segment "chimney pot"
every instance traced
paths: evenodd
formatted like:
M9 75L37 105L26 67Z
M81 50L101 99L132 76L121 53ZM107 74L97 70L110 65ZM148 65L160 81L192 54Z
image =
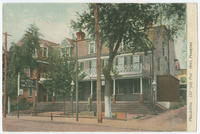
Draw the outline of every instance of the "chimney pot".
M80 30L80 31L76 33L77 37L77 40L84 40L85 36L85 33Z

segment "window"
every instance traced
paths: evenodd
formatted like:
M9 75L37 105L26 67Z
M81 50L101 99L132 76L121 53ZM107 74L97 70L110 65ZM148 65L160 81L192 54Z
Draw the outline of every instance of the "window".
M71 53L71 48L69 46L67 49L67 53L70 57Z
M162 42L162 53L164 57L165 55L165 44L166 43Z
M84 70L84 62L80 62L80 70Z
M125 57L121 56L119 57L118 58L118 65L120 66L124 66L124 58Z
M37 50L38 49L35 49L33 54L33 58L37 58L38 57Z
M29 88L29 97L32 97L32 88Z
M130 59L130 63L132 66L133 62L133 56L131 54Z
M118 66L118 58L116 57L115 61L115 65Z
M128 57L124 56L124 65L127 65L127 58Z
M160 71L160 58L158 56L158 71Z
M44 47L42 49L42 56L44 57L48 57L48 49Z
M104 59L101 59L101 66L103 69L104 65Z
M138 55L133 55L133 63L139 63L140 61L140 56Z
M95 43L90 43L89 46L89 54L91 54L95 53Z

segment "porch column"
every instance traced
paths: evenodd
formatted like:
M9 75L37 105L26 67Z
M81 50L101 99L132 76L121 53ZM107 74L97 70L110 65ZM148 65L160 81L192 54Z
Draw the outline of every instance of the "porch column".
M142 77L140 77L140 94L143 94L143 90L142 83L143 85L142 81Z
M117 94L116 93L115 80L114 78L113 80L113 95Z
M116 103L116 92L115 79L113 79L113 96L112 100L113 98L113 103Z
M143 103L143 81L141 76L140 79L140 91L139 102L142 103Z
M11 104L11 100L9 96L8 97L8 115L10 112Z
M93 81L91 79L91 87L90 85L91 89L90 96L92 99L93 93Z
M88 111L92 111L92 105L93 91L93 81L91 80L90 84L90 88L91 92L90 90L90 96L88 98Z

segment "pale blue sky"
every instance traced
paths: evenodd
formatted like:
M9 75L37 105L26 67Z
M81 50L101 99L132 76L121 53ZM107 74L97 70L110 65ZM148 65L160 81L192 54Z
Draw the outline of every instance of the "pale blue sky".
M80 13L87 9L87 4L75 3L12 3L8 4L3 4L3 32L7 32L13 36L8 38L8 45L12 42L18 42L22 37L25 31L30 24L36 24L43 36L42 38L46 39L53 42L60 43L66 37L72 38L72 33L74 33L70 27L70 21L76 19L76 12ZM184 44L182 42L183 38L179 38L179 39L175 41L175 44L176 58L180 60L181 68L186 68L186 61L181 48L185 48Z
M74 4L68 3L44 3L40 4L32 3L25 4L19 3L15 4L14 3L10 4L4 4L3 7L3 31L8 33L12 35L12 36L13 37L9 38L9 42L14 41L12 42L17 42L23 35L27 27L31 24L35 23L36 25L40 30L44 37L41 38L43 38L54 42L59 43L66 37L71 37L73 31L70 27L70 22L72 19L76 19L76 12L81 12L87 8L87 5L78 3Z

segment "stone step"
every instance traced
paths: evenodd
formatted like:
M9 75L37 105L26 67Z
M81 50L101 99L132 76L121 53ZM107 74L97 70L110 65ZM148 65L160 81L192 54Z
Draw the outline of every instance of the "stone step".
M140 103L137 101L117 101L117 102L112 104L112 111L115 112L119 112L134 113L138 114L139 113L141 114L152 113L152 111L150 103ZM38 112L56 111L64 111L64 106L63 102L55 102L55 104L53 104L50 102L44 103L46 102L42 102L37 105L37 108ZM86 102L79 102L79 111L87 111L88 109L88 103ZM70 111L72 110L72 106L71 103L67 102L69 103L65 103L65 111ZM96 111L96 102L93 101L92 106L92 110L95 111ZM76 107L76 103L74 101L74 106L73 108L75 112ZM102 111L104 111L104 103L102 103Z

